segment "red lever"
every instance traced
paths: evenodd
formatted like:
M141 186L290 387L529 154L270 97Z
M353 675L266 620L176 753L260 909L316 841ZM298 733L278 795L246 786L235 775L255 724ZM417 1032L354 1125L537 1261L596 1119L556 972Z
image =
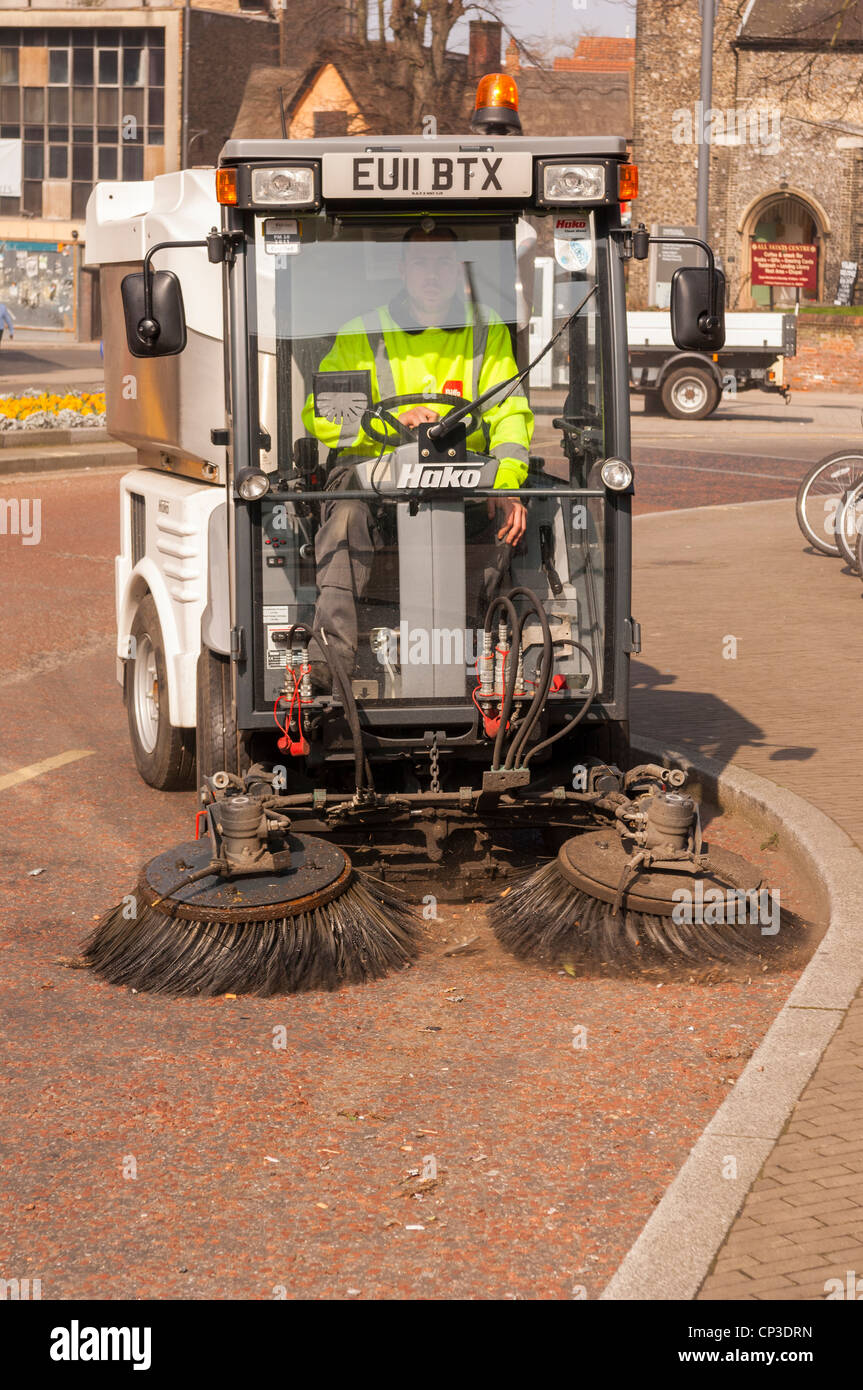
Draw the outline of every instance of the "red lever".
M310 750L308 742L304 737L299 740L294 740L287 736L277 740L277 746L280 752L287 752L292 756L307 756Z

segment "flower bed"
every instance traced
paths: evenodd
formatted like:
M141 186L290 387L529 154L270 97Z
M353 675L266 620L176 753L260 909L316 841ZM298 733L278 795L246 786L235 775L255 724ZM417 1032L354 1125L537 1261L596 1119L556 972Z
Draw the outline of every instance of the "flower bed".
M105 391L73 391L58 393L31 389L20 394L13 393L0 395L0 432L14 429L75 428L105 428Z

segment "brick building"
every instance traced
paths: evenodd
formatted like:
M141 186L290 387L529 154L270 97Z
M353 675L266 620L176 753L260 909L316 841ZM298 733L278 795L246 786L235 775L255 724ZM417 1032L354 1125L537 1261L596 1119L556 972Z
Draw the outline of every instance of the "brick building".
M794 302L833 303L842 261L863 262L863 0L748 0L717 0L712 111L699 110L700 7L680 0L638 0L633 157L640 166L639 219L648 224L694 224L699 131L706 141L711 170L709 239L720 256L729 282L729 308L786 307ZM805 247L811 284L801 287L760 284L764 256L757 244ZM643 306L647 303L648 279L645 265L632 266L631 302Z
M96 181L146 179L180 168L183 148L184 5L181 0L108 0L98 5L79 0L32 0L29 5L0 0L0 291L19 323L36 328L67 328L85 336L93 326L89 277L80 273L76 242L82 242L87 199ZM187 120L188 164L212 163L232 128L248 73L254 64L278 59L278 21L267 0L207 0L206 5L195 2L191 8Z

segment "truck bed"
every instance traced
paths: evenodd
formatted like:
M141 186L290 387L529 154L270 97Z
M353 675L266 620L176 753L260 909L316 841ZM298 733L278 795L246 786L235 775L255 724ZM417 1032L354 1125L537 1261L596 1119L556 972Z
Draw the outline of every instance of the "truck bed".
M724 351L740 349L757 352L764 350L776 355L793 355L795 315L778 312L726 313L726 339ZM632 311L627 314L628 341L631 349L642 347L667 347L675 350L671 332L670 313L663 311Z

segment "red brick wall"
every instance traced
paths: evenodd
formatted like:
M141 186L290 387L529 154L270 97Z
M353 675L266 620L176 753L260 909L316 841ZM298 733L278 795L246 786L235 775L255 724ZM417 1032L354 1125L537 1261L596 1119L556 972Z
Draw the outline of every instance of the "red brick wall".
M786 382L794 391L817 390L834 390L838 392L863 392L863 315L854 318L843 316L821 316L807 314L798 318L798 336L797 355L786 362Z

